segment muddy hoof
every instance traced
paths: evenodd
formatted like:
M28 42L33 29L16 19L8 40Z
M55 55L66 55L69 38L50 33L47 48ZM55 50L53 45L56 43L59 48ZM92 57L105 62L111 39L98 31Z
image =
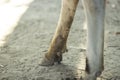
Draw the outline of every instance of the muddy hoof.
M56 63L61 64L62 59L62 55L55 55L54 62L58 62Z
M50 66L54 65L54 60L50 60L45 57L44 57L40 64L40 66Z

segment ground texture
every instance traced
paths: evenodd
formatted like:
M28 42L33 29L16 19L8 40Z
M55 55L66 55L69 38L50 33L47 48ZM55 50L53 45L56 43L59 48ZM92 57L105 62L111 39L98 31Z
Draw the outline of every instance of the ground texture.
M0 80L82 80L82 76L84 76L85 63L86 43L86 30L83 29L84 17L84 10L82 6L81 2L79 2L75 17L69 37L68 42L68 49L69 51L63 55L63 60L61 65L56 65L48 67L43 67L39 65L39 64L44 56L48 47L55 30L59 16L61 4L61 0L33 0L35 1L27 0L10 0L12 1L6 0L6 2L2 1L0 5L0 35L1 33L0 39ZM106 9L105 40L104 56L105 60L105 69L101 76L97 79L100 80L120 80L120 0L111 0L107 1ZM15 23L13 22L18 21Z

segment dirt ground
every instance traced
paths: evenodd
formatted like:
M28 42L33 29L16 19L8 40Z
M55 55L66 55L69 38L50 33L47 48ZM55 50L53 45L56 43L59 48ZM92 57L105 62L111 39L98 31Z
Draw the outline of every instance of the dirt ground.
M85 55L86 51L85 47L86 43L86 30L83 29L84 17L84 10L80 1L77 9L75 17L69 37L68 42L68 52L64 54L63 60L61 65L56 65L48 67L43 67L39 65L39 64L48 48L51 39L54 33L57 23L59 16L61 4L61 0L10 0L12 1L6 0L1 0L0 5L0 80L80 80L82 75L83 77L84 75L85 61ZM104 56L105 60L105 69L104 71L98 80L120 80L120 0L108 0L107 2L106 9L105 40Z

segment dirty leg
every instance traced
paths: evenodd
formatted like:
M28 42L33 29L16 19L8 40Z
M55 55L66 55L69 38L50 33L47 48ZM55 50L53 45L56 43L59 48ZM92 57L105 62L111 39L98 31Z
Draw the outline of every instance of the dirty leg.
M103 70L103 57L104 41L104 23L105 7L105 1L103 0L82 0L84 5L85 11L86 21L88 29L88 34L87 39L88 37L87 45L87 49L86 58L87 56L86 63L86 71L87 75L86 76L86 80L96 80L97 77L100 76Z
M77 5L79 0L62 0L62 6L60 16L58 23L57 28L52 40L47 53L46 52L45 57L42 62L41 65L46 66L55 64L53 63L56 62L60 63L62 60L62 53L63 53L67 50L66 47L67 38L70 30L71 25L73 20Z

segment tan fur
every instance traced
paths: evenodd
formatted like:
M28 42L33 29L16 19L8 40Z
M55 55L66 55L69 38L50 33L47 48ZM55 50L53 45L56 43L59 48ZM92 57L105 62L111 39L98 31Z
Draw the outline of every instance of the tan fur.
M46 55L47 58L49 59L54 57L57 53L61 53L61 54L67 50L66 44L68 35L70 30L71 25L73 20L76 9L76 8L78 1L79 0L63 0L62 5L60 17L56 31L52 40L50 46Z

